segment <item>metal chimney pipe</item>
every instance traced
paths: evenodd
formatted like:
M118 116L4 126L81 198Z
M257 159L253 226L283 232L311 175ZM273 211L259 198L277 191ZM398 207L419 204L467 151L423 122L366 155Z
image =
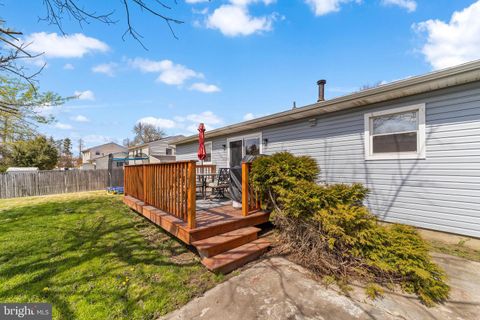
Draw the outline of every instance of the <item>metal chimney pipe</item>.
M325 90L325 88L326 80L322 79L317 81L318 89L318 98L317 102L320 102L325 100L324 96Z

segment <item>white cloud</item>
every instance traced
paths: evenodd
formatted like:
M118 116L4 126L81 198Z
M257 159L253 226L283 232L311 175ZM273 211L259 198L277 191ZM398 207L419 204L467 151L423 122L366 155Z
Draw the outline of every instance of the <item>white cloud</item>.
M55 123L54 127L58 129L65 130L69 130L73 129L73 126L72 125L58 122L56 123Z
M149 124L163 129L169 129L173 128L177 125L176 124L173 120L160 118L152 117L154 116L148 116L150 117L145 117L138 120L137 123Z
M245 36L272 30L272 22L276 19L276 15L274 14L267 16L255 17L250 15L247 5L253 1L243 0L245 1L237 0L235 1L231 1L232 4L223 5L213 11L213 12L208 18L206 22L206 27L213 29L218 29L223 34L230 37L241 36ZM266 4L271 3L267 1Z
M252 119L256 118L254 114L250 112L250 113L245 114L243 118L244 121L252 120Z
M74 95L78 97L79 100L88 100L93 101L95 100L95 96L93 92L90 90L87 90L83 91L76 91L75 90Z
M305 4L306 3L311 7L314 12L315 16L320 16L328 14L333 12L337 12L340 11L341 5L347 3L352 2L359 3L363 2L360 0L305 0Z
M44 53L44 56L50 58L82 58L85 54L95 52L105 52L109 50L109 46L105 43L97 39L86 36L82 33L78 33L64 36L53 33L40 32L38 33L32 33L26 37L25 42L30 44L28 47L29 52L36 54Z
M139 119L137 122L147 123L165 129L176 129L175 132L181 132L189 134L198 132L197 130L199 123L203 122L205 125L207 130L211 130L219 126L224 123L222 119L211 111L204 111L204 112L192 114L189 114L185 116L174 116L173 119L158 118L153 116L150 116Z
M108 136L101 135L95 134L89 134L91 135L84 136L82 139L84 142L86 146L91 146L103 144L110 142L117 142L117 139L114 139Z
M209 9L208 8L198 9L192 8L192 13L200 15L206 15L209 11ZM197 20L195 21L194 22L195 26L196 25L200 24L198 20Z
M210 111L206 111L199 114L190 114L186 116L186 119L193 122L198 123L202 122L207 125L217 125L222 123L223 121L221 118Z
M85 116L81 115L76 115L78 116L74 116L70 118L72 120L78 122L83 122L83 123L91 121Z
M417 2L413 0L382 0L382 4L385 5L389 5L398 6L405 9L409 12L412 12L416 10L417 6Z
M432 65L434 69L440 69L456 65L480 58L480 0L461 11L454 12L449 22L444 22L440 20L429 20L413 25L417 31L426 33L426 41L421 50L428 62Z
M194 83L190 86L190 90L200 91L201 92L208 93L212 93L221 91L219 87L215 85L211 84L201 83L203 82L197 82L199 83Z
M69 63L65 64L63 67L63 69L68 70L73 70L75 69L73 65Z
M115 70L117 66L117 64L115 63L103 63L105 64L100 64L95 66L92 68L92 72L97 73L101 73L109 76L112 77L115 75Z
M181 65L172 65L172 67L161 72L156 81L164 83L170 85L181 85L187 80L191 78L201 78L202 76L196 72Z
M187 80L193 78L204 78L203 74L190 69L183 65L174 63L170 60L162 60L158 61L140 58L136 58L128 62L134 68L138 69L143 72L155 73L159 72L159 75L156 80L156 81L165 83L169 85L179 85L183 84Z
M253 120L253 119L265 116L264 114L255 114L251 112L247 113L243 116L243 121L246 121Z
M269 5L275 2L275 0L230 0L230 3L234 4L232 5L243 6L248 6L248 5L256 3L261 2L266 5Z

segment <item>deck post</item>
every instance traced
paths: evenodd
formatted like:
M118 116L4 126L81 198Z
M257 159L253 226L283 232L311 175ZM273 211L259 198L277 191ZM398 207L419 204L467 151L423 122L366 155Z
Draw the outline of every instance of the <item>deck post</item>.
M126 185L127 181L127 170L125 166L122 167L123 173L123 187L124 191L123 192L124 196L127 196L128 195L126 191L128 190L126 189L128 189Z
M249 168L248 163L244 162L242 162L242 214L243 216L247 216L249 211L249 189L248 182Z
M187 176L188 174L187 183L187 221L189 229L194 229L196 226L196 161L192 161L188 163Z

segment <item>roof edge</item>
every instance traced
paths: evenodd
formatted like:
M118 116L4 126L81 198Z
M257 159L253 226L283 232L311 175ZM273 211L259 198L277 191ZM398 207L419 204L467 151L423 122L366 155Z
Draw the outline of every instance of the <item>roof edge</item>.
M302 118L306 116L312 116L315 111L321 111L318 113L326 113L348 109L396 99L473 82L480 80L480 60L477 60L456 66L396 81L373 88L353 93L328 100L303 106L298 108L279 112L266 116L230 125L209 131L205 135L206 139L251 129L250 127L267 126L283 122ZM198 139L198 135L192 135L176 142L175 144L179 145L196 141Z

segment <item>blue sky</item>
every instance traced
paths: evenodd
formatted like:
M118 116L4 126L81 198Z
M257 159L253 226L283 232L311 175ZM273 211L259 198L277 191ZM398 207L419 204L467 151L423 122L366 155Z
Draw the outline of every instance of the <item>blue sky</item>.
M142 35L146 50L130 37L121 40L126 27L121 1L80 1L96 12L107 12L113 6L118 24L108 26L95 22L81 26L65 18L63 26L68 35L62 38L57 27L37 19L46 15L41 1L27 1L4 0L0 16L25 34L22 40L32 42L30 50L45 53L39 61L30 62L30 68L35 69L35 65L46 61L47 67L38 78L42 90L51 90L65 96L82 93L79 99L45 111L55 115L57 123L40 128L43 133L59 138L85 139L87 147L113 140L121 143L123 139L132 136L132 127L138 120L159 125L169 134L192 134L200 121L205 122L208 130L255 117L289 109L294 101L300 106L316 102L317 79L327 79L327 98L348 94L362 86L400 79L480 58L480 1L422 0L214 0L210 1L192 0L164 1L172 3L171 16L186 22L182 25L174 25L179 40L174 39L163 21L134 9L131 20Z

